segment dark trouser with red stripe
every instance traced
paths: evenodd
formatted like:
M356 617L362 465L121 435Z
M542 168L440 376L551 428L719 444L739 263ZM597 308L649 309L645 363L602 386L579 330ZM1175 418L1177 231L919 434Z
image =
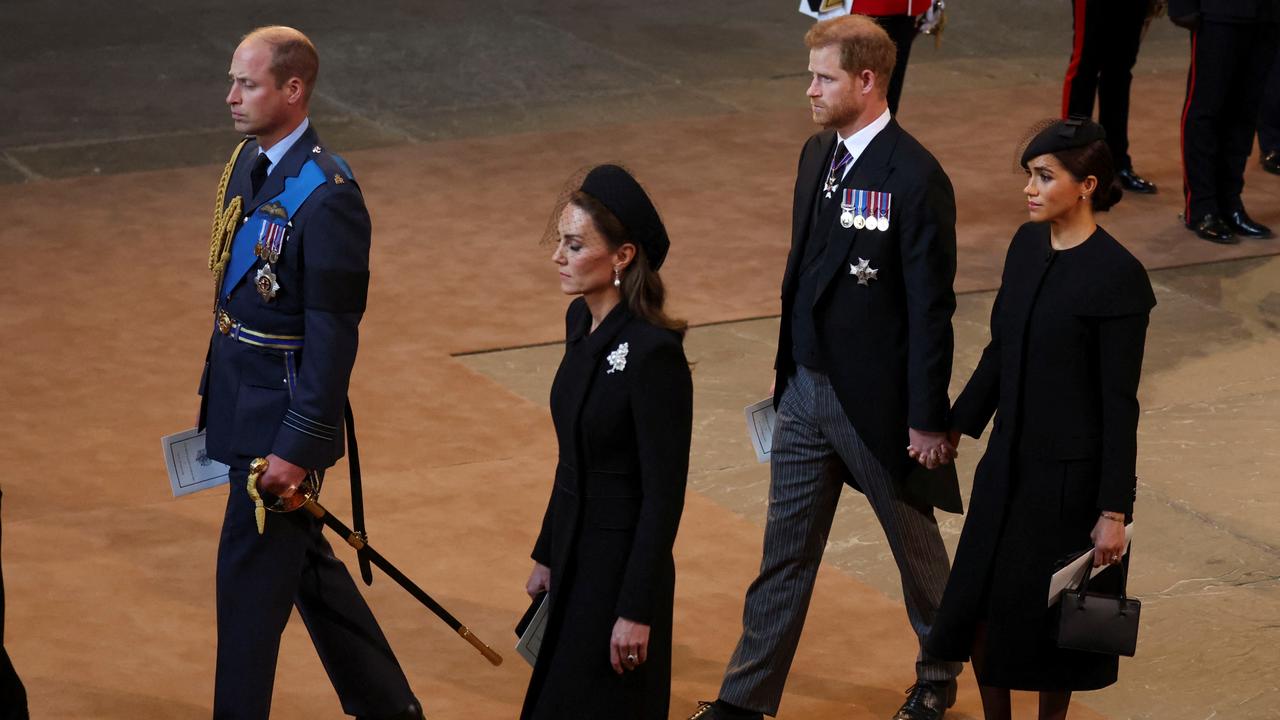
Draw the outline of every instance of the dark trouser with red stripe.
M1258 136L1260 148L1263 154L1275 151L1280 151L1280 50L1277 49L1266 84L1263 104L1258 123Z
M1192 224L1210 213L1228 214L1242 209L1241 194L1244 184L1244 171L1251 151L1265 85L1276 53L1277 24L1264 22L1232 23L1205 18L1198 29L1191 33L1192 58L1188 78L1182 126L1185 209L1187 221Z
M916 17L908 15L893 15L872 17L887 33L894 42L896 47L895 66L889 82L887 96L888 106L892 115L896 117L912 43L916 35Z
M1118 169L1131 168L1127 130L1132 69L1136 61L1144 24L1150 0L1073 0L1073 49L1064 84L1062 113L1064 118L1071 115L1092 117L1096 93L1099 108L1098 121L1106 131L1108 143Z

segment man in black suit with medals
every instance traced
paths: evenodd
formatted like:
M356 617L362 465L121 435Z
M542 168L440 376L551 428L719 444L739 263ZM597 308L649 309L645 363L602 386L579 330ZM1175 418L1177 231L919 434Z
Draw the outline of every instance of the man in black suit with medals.
M1277 49L1280 18L1280 0L1169 0L1168 12L1172 22L1190 30L1191 57L1182 122L1182 155L1184 174L1184 220L1187 227L1203 239L1220 244L1237 244L1241 238L1272 238L1272 229L1253 220L1246 212L1241 197L1248 158L1251 152L1265 88Z
M960 501L955 475L923 473L907 453L911 445L930 466L951 459L944 435L948 422L956 252L954 195L950 181L934 157L892 119L886 100L886 80L893 74L894 46L887 34L870 19L855 15L817 23L806 36L812 79L808 92L815 121L826 129L810 138L801 153L795 189L792 244L782 287L782 311L775 380L776 421L771 454L771 483L761 571L746 593L742 636L729 664L716 702L702 705L690 718L706 720L776 715L842 486L848 481L867 496L884 531L901 576L907 612L915 634L922 639L931 627L948 573L948 560L934 515L934 507L958 513ZM954 701L959 664L936 661L920 651L915 664L916 680L896 720L937 720ZM857 631L846 630L852 659L857 653Z
M214 323L201 389L200 427L207 429L207 455L230 466L230 490L218 552L217 585L218 646L213 714L215 718L265 720L269 717L280 635L296 606L346 713L362 719L421 719L421 710L385 637L346 569L322 535L320 522L306 512L266 513L263 525L255 517L255 492L267 505L294 497L305 480L315 480L344 454L344 412L367 290L371 223L358 187L346 163L325 149L308 120L308 102L318 73L318 56L312 43L298 30L268 26L247 34L232 57L227 101L237 130L247 135L226 167L218 197L210 259L216 292ZM252 493L247 486L251 462L266 457L267 467Z

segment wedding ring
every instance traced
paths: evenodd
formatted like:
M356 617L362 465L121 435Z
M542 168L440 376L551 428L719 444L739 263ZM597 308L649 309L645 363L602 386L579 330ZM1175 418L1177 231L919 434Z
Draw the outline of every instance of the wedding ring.
M634 654L629 654L625 657L628 662L633 664L637 662L638 657Z

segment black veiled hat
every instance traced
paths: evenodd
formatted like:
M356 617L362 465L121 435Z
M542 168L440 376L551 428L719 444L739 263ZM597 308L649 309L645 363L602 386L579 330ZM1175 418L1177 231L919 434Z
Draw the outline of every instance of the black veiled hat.
M1058 120L1046 127L1033 137L1021 155L1020 164L1025 169L1031 159L1043 155L1086 146L1092 143L1106 138L1106 133L1102 126L1087 118L1074 116L1064 120Z
M596 199L618 218L626 230L630 240L643 248L652 269L657 271L665 260L670 244L666 229L649 197L633 176L619 166L606 164L595 167L584 178L580 190Z

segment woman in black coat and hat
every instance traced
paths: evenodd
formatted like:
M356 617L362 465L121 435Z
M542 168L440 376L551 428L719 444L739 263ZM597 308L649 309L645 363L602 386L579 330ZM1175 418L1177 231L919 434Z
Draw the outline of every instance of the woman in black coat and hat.
M561 291L576 296L566 312L566 351L551 388L551 411L559 444L559 460L548 507L532 555L535 564L526 588L531 597L548 590L549 617L521 714L523 720L667 719L669 703L675 569L672 550L684 502L692 422L692 383L681 342L687 325L664 314L664 288L658 272L670 246L666 231L649 198L631 175L618 166L604 165L592 169L555 217L557 245L552 257L559 270Z
M976 470L969 510L941 606L925 647L938 658L960 661L972 657L987 720L1010 719L1010 689L1040 692L1040 719L1065 718L1072 691L1104 688L1117 680L1117 657L1056 647L1057 606L1047 608L1050 577L1067 559L1092 549L1094 567L1118 566L1098 573L1090 591L1116 592L1122 580L1126 521L1132 518L1135 489L1136 433L1139 411L1137 394L1149 313L1156 303L1144 266L1095 222L1095 212L1108 210L1121 196L1102 128L1089 120L1055 121L1031 140L1020 160L1029 175L1025 190L1031 222L1018 229L1009 248L991 320L991 341L952 410L953 446L962 432L976 438L996 414L987 450Z

